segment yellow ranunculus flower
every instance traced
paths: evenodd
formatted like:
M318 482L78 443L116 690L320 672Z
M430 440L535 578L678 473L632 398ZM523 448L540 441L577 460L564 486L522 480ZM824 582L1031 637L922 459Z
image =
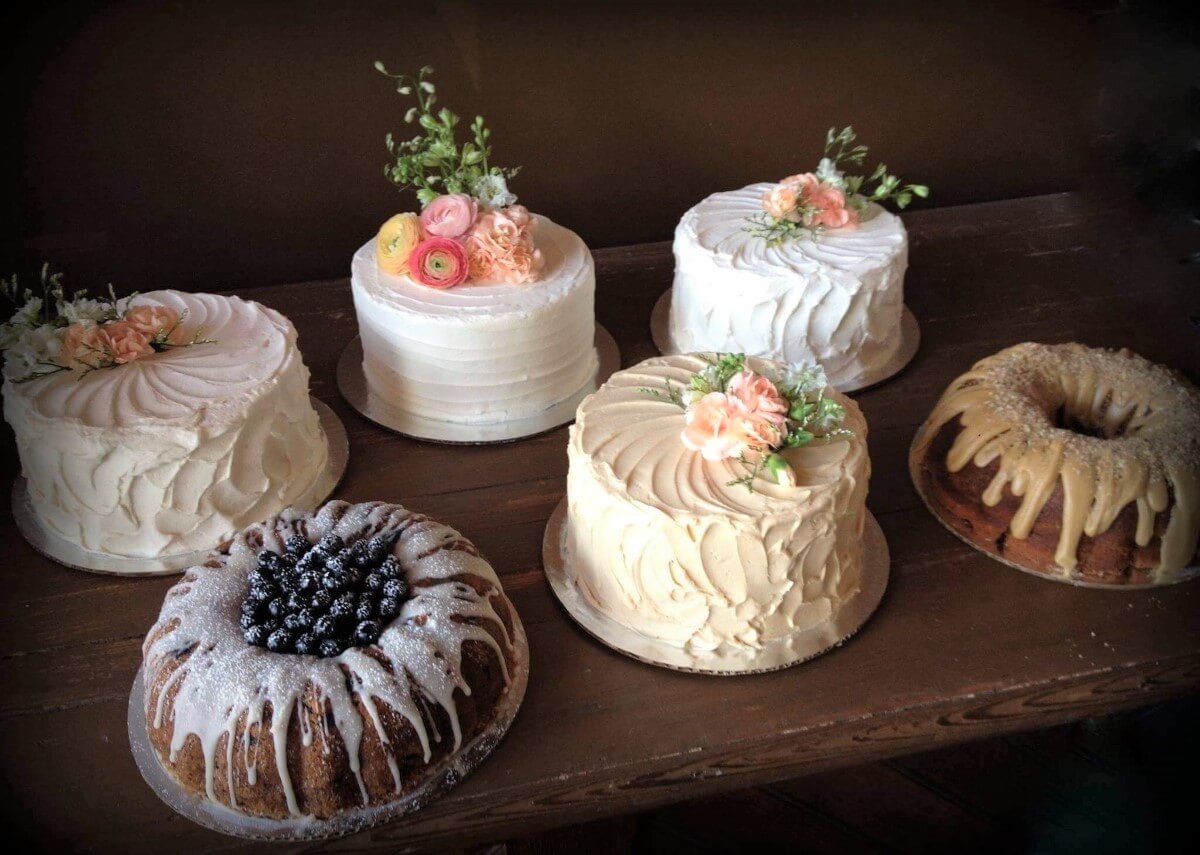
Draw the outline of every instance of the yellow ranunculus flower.
M421 240L420 220L417 214L409 212L395 215L382 225L376 239L376 255L380 270L393 275L407 275L409 271L409 259L413 250Z

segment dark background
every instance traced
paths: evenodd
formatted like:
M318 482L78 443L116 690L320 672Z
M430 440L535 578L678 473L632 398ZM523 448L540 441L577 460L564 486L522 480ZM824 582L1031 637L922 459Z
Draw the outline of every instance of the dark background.
M33 270L47 258L78 284L219 289L345 276L351 254L390 214L416 206L383 178L385 132L402 130L406 104L371 66L377 57L397 71L432 64L443 103L466 117L483 112L494 130L495 160L525 168L512 187L530 207L577 230L593 248L668 239L681 213L708 193L815 167L826 128L850 123L894 172L932 186L931 207L1077 189L1152 130L1136 114L1155 106L1145 83L1172 61L1158 41L1179 28L1153 4L1102 2L951 2L697 3L275 2L137 2L50 4L27 9L8 27L2 87L15 126L6 135L0 211L13 222L0 236L0 270Z

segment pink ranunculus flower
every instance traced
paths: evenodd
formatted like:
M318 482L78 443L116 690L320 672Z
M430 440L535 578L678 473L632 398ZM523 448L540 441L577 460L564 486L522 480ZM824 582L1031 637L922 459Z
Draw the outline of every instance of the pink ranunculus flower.
M100 328L91 324L74 324L64 329L60 336L60 347L56 362L64 367L74 369L82 369L86 367L98 368L103 358L101 353Z
M701 454L706 460L717 461L728 458L736 458L749 447L749 438L746 432L747 413L739 401L721 392L711 392L692 404L687 410L685 427L681 434L681 440L686 447Z
M180 316L178 312L168 307L155 305L142 304L130 308L125 314L123 320L153 340L160 334L170 332L169 343L176 344L182 343L182 331L179 326Z
M117 364L124 364L154 353L148 335L126 321L116 321L102 326L99 330L100 349L104 351L105 355Z
M471 231L478 215L478 206L476 200L467 194L456 193L437 196L423 209L420 215L421 228L426 235L435 237L458 238Z
M426 286L441 289L457 286L466 281L469 274L469 261L467 251L459 241L442 237L434 237L421 241L413 250L409 260L410 274L415 281Z

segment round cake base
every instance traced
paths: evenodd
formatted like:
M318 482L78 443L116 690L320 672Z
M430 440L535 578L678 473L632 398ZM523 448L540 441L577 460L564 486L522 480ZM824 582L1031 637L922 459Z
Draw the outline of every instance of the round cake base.
M363 353L361 339L357 335L342 352L337 367L337 385L343 397L359 414L383 428L410 438L442 444L477 445L505 443L527 438L553 430L573 421L578 404L608 379L620 366L620 354L615 340L605 328L596 323L594 342L598 357L599 366L595 376L572 395L533 417L495 423L467 424L430 419L409 413L371 393L362 368Z
M1151 589L1177 584L1200 576L1200 565L1186 568L1174 578L1163 582L1141 583L1105 583L1082 578L1068 571L1056 575L1035 569L1010 560L982 547L965 536L943 517L936 506L931 502L923 486L919 471L920 463L915 454L915 436L908 455L910 479L916 492L933 517L949 531L971 548L995 561L1038 578L1086 588L1125 591ZM923 432L923 427L916 432L918 436Z
M772 642L757 650L720 653L691 653L681 648L646 636L619 623L596 608L572 581L567 572L571 559L566 547L567 500L563 498L548 521L543 542L543 559L545 571L552 590L565 610L588 634L611 649L644 663L692 673L728 676L761 673L784 669L817 657L843 644L863 626L879 605L887 586L890 569L890 555L885 537L873 515L867 510L863 535L862 585L857 593L844 603L832 619L822 624Z
M216 544L204 549L149 558L130 557L91 551L81 547L44 525L33 509L24 477L18 476L12 487L11 502L17 529L36 552L66 567L101 574L123 576L153 576L177 573L203 562ZM331 407L310 396L310 401L317 414L327 441L328 455L326 465L307 490L290 504L299 507L315 507L330 497L343 477L349 461L349 443L345 427Z
M918 322L909 308L904 305L901 317L900 346L890 360L869 376L859 378L854 382L837 386L838 391L848 394L866 391L891 379L906 367L916 355L920 342L920 331ZM670 335L670 315L672 290L667 290L656 301L651 317L651 335L655 346L662 355L673 355L682 352L674 343Z
M132 753L142 777L160 799L178 814L210 830L237 837L264 840L305 840L335 838L359 832L415 812L453 788L474 771L496 748L512 724L522 703L528 682L529 655L526 635L516 609L510 609L513 625L513 638L518 663L507 691L499 701L493 721L457 752L430 767L427 780L412 792L394 802L373 807L350 810L328 820L309 817L283 820L249 816L184 789L163 766L149 738L142 667L138 669L130 694L127 710L127 730Z

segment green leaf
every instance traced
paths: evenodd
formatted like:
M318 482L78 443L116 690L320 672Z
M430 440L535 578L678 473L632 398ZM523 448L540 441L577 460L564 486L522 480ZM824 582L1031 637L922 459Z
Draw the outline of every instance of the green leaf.
M915 195L921 198L927 198L929 194L929 187L922 185L909 185L907 189L911 191Z

